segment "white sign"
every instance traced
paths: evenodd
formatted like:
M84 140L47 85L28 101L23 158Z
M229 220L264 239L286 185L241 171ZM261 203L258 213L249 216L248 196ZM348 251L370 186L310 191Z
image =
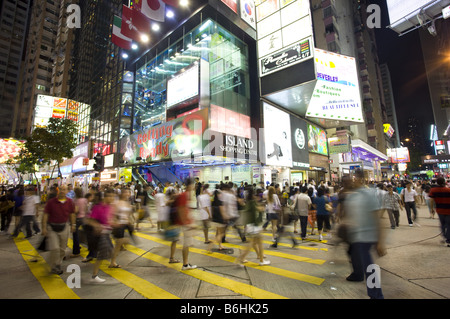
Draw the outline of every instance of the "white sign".
M168 108L182 102L199 95L199 64L195 64L178 75L168 80L167 85L167 108Z
M341 55L318 49L315 49L314 53L317 81L311 100L306 113L306 117L311 117L364 123L362 112L361 97L360 93L358 76L355 58Z
M264 102L264 128L266 133L265 136L265 160L267 165L281 166L288 167L292 167L292 156L291 133L290 119L289 114L278 109Z
M390 22L393 26L402 20L410 15L417 15L419 9L428 4L435 1L425 0L410 0L406 1L402 0L387 0L387 5L389 14Z
M445 19L446 19L450 17L450 6L446 6L448 7L443 8L442 12L444 20Z
M257 16L257 25L258 39L257 44L260 69L260 77L270 73L262 70L261 65L276 52L280 52L296 43L301 43L313 35L309 1L307 0L280 0L280 4L277 0L267 0L256 6ZM289 66L304 61L304 59L295 59ZM308 46L313 47L311 41Z
M255 4L253 0L240 0L240 13L241 19L242 19L247 23L254 29L256 29L256 11Z

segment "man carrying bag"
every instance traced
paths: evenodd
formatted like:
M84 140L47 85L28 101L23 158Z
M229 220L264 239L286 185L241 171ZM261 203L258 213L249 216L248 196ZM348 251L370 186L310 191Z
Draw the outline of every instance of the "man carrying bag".
M50 199L47 203L44 209L44 214L42 222L42 235L47 237L47 247L51 252L51 257L50 261L51 269L51 273L58 274L62 274L61 264L64 257L70 232L74 231L76 226L75 207L73 201L69 198L66 197L68 190L67 186L63 185L61 187L57 197ZM66 224L70 221L70 226Z

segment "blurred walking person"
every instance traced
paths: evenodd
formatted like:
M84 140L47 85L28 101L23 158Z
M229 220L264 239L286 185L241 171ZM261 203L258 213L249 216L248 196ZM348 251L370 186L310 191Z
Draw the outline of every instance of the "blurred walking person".
M180 226L183 233L183 244L182 253L183 263L182 270L188 270L197 268L197 266L189 264L189 247L193 246L193 237L195 229L189 206L190 198L191 194L194 189L194 185L192 180L188 178L185 183L185 191L177 195L176 201L177 217L178 217L177 224Z
M276 241L277 235L276 235L278 228L278 224L280 219L281 205L278 195L277 195L274 187L270 186L268 190L267 199L266 209L268 222L269 221L271 223L272 227L272 239L275 243Z
M222 245L222 240L224 237L228 221L227 217L223 203L220 197L221 192L217 186L213 196L213 200L211 204L212 219L212 223L216 228L215 242L217 243L220 251L224 249ZM211 252L214 243L211 241L209 248L207 249Z
M301 232L300 236L302 240L306 240L307 236L308 212L312 205L311 198L307 194L308 190L306 186L301 187L301 192L297 191L292 203L291 207L294 211L299 217L300 221L300 226Z
M96 283L100 283L105 282L105 279L99 277L98 275L101 263L105 260L112 258L113 245L111 241L112 221L112 217L113 203L115 199L115 194L113 190L106 190L104 194L98 192L96 195L96 203L93 207L89 218L87 222L93 229L93 233L96 243L95 243L97 254L96 258L97 258L93 268L91 282Z
M261 235L264 208L259 206L257 200L256 196L254 195L254 191L251 187L246 189L247 193L247 200L244 215L246 234L251 241L241 253L237 260L240 265L242 265L247 262L246 257L252 248L254 249L258 257L260 266L269 265L270 261L264 259L263 243Z
M122 189L119 199L117 203L113 203L111 211L112 216L111 223L112 230L112 234L115 240L115 244L109 268L121 268L121 266L116 263L116 259L121 249L124 245L128 243L128 239L125 234L126 230L132 226L132 220L133 208L130 203L129 198L132 192L128 189Z
M437 179L437 186L430 189L429 195L430 201L430 205L435 205L435 210L437 213L440 221L442 233L446 246L450 248L450 188L446 187L445 180L442 176Z
M201 193L197 197L198 208L200 212L199 220L201 221L203 227L203 231L205 240L204 243L206 244L210 244L209 235L209 231L210 223L212 215L211 210L211 197L208 190L209 186L208 184L204 184L202 187Z
M362 171L357 169L354 174L355 179L353 192L348 194L344 202L345 215L344 220L347 226L347 237L350 245L349 250L353 271L346 279L349 281L364 281L364 278L368 279L372 274L369 266L373 264L373 260L370 252L372 247L375 246L379 256L384 256L385 252L381 223L381 215L380 206L374 191L364 187L364 175ZM368 296L372 299L384 299L380 284L380 279L377 284L371 285L367 284L367 288Z
M80 249L79 228L84 224L84 220L88 212L89 204L88 198L83 196L83 192L81 188L78 187L73 190L75 195L73 199L75 207L76 223L75 229L72 235L73 239L73 245L72 252L71 256L72 258L80 256Z
M61 264L64 257L70 232L75 230L76 225L75 206L72 200L66 197L68 189L66 185L62 185L57 196L47 201L44 211L42 223L42 235L47 236L48 240L49 249L51 252L50 267L51 265L51 272L55 274L62 274ZM70 222L70 226L66 225Z
M38 216L38 210L40 202L40 198L35 193L34 186L28 186L25 190L24 197L21 208L22 212L22 216L18 225L14 230L13 237L17 237L23 226L26 230L26 238L31 238L33 234L31 224L36 235L41 231L36 220Z
M326 206L329 202L328 198L325 195L325 190L323 187L319 187L317 191L317 196L313 198L313 203L315 207L316 211L317 221L317 227L319 236L319 240L322 242L323 238L322 234L324 227L327 232L331 230L330 218L330 214Z

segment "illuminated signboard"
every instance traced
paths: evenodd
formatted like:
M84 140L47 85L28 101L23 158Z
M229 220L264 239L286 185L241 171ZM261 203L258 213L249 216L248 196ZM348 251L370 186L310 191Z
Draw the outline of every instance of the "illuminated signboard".
M256 29L256 15L255 4L253 0L240 0L240 13L241 19L245 21L248 24L254 29Z
M328 149L326 132L323 130L315 126L308 124L308 143L309 151L315 153L321 154L324 155L328 155Z
M312 57L312 37L313 33L309 2L308 0L282 0L280 4L278 0L266 0L257 4L256 9L257 32L258 36L257 44L260 72L261 77L292 65L298 63L302 62Z
M135 133L125 137L120 141L120 161L125 161L129 164L143 162L154 162L164 160L190 159L192 155L201 155L203 151L203 141L202 136L208 124L208 109L205 109L177 118L176 119Z
M410 162L410 158L409 151L407 147L401 147L403 148L399 148L387 149L387 155L389 159L389 162L394 163L403 163Z
M361 99L358 76L355 58L338 54L318 49L314 49L314 53L317 81L306 114L307 117L311 117L335 120L349 121L360 123L364 123L362 112Z
M394 26L402 20L412 14L417 15L419 9L426 5L430 3L430 0L410 0L406 1L402 0L387 0L387 4L390 22Z
M190 99L199 96L199 67L198 63L194 63L193 65L185 70L179 74L168 80L167 85L167 108L174 106Z
M265 163L268 165L272 165L288 167L292 167L292 150L291 135L290 118L289 114L278 109L264 102L264 124L265 156Z
M392 125L388 124L383 124L384 129L384 133L390 138L392 137L394 133L394 129L393 129Z

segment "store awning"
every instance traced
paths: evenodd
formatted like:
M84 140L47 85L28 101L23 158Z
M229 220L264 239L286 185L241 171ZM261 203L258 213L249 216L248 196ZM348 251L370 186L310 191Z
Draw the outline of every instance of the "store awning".
M363 141L358 139L354 139L356 140L352 140L352 152L357 154L362 158L370 159L371 160L384 161L388 160L388 156L379 151Z

